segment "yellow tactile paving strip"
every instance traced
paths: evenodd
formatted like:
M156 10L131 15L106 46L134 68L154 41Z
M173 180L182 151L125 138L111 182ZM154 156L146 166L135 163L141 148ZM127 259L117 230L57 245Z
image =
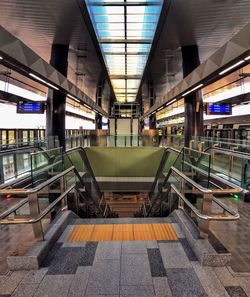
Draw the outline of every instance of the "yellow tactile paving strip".
M176 233L171 224L104 224L99 224L97 225L76 225L70 234L68 238L69 243L70 242L95 241L113 241L120 240L124 241L129 240L178 240Z

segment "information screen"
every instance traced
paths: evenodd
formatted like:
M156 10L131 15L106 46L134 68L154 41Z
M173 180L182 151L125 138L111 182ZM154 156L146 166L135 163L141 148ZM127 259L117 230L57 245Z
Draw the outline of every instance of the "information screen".
M232 113L232 108L231 104L209 104L206 109L207 111L206 113L209 115L231 115Z
M27 102L19 101L17 105L17 113L25 113L32 114L37 113L41 114L44 113L44 102Z

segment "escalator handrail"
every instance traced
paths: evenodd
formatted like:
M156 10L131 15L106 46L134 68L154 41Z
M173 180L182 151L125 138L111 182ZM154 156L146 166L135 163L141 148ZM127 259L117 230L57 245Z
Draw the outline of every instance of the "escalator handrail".
M232 156L250 160L250 155L248 153L237 151L232 150L228 149L221 148L215 147L217 148L210 147L208 148L203 152L211 151L210 150L214 151L223 152L227 155L231 155Z

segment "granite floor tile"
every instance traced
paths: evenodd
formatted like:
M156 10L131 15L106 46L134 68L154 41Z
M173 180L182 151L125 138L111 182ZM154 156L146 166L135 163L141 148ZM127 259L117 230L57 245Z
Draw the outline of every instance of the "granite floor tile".
M86 242L65 242L64 244L63 242L62 248L67 247L84 247L86 246Z
M119 241L102 241L104 242L99 242L96 252L95 257L95 261L101 259L120 259L121 255L121 242Z
M180 238L185 238L185 236L179 225L176 223L172 223L172 225L179 239Z
M162 258L165 268L192 268L192 267L180 242L170 242L168 243L159 243L159 247Z
M146 247L149 248L160 248L158 246L158 242L155 240L151 240L153 241L146 241Z
M68 225L65 229L61 236L60 237L57 241L57 242L61 242L63 243L67 242L67 240L71 232L74 228L76 226L72 225Z
M121 260L121 285L152 285L152 280L149 262L148 257L148 255L141 254L141 255L137 254L131 255L133 254L123 254Z
M211 267L201 266L199 262L191 262L196 274L198 277L204 289L208 295L208 296L217 297L229 297L224 287L220 281L218 279L216 275Z
M74 276L72 275L46 275L39 286L34 296L35 297L62 297L66 297L68 296L68 292L73 280Z
M227 291L230 297L247 297L247 296L243 289L241 288L243 287L237 286L228 286L224 288L227 290Z
M29 273L25 276L21 282L21 284L39 284L41 282L48 270L48 268L41 268L41 269L34 271L29 271Z
M155 296L154 291L154 289L152 285L134 286L126 286L122 285L120 291L120 297L153 297Z
M94 261L96 251L98 244L98 242L87 242L83 250L83 254L81 259L81 263L78 265L85 266L92 266Z
M83 254L84 248L75 248L77 247L71 248L66 247L59 249L59 250L54 257L48 270L47 275L66 274L75 274L76 271L78 266L79 266L82 261Z
M172 297L172 294L166 277L154 277L153 280L153 282L155 294L156 297Z
M85 295L85 297L121 297L118 295Z
M152 277L162 277L166 276L166 274L160 251L159 249L149 249L147 250L148 254L148 257L150 266L151 274Z
M145 241L123 241L122 244L122 254L147 254L147 250Z
M85 295L85 297L119 297L119 295Z
M41 266L42 267L49 267L57 252L58 252L62 245L62 243L55 243L53 247L49 252L49 253L42 263Z
M198 260L191 247L188 242L186 238L180 238L180 240L179 240L182 245L183 248L190 262L191 261L198 261Z
M5 294L0 294L0 297L10 297L12 295L7 294L9 295Z
M94 261L89 278L88 284L87 286L86 295L115 295L119 294L120 272L120 260L97 260L99 261Z
M171 292L173 297L206 297L208 296L204 290L193 268L173 268L171 269L166 269L167 278Z
M38 286L38 284L30 284L32 285L24 284L20 284L16 289L11 296L12 297L30 297L34 296L35 293Z
M84 296L87 286L91 269L91 267L87 266L85 266L80 268L83 268L76 271L78 272L74 275L68 294L68 297L80 297Z

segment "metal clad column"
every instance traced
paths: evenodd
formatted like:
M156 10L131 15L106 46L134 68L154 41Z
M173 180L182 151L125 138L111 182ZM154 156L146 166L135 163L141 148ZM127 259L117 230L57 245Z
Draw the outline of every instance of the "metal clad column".
M66 105L66 95L59 91L52 89L48 90L47 102L46 125L46 129L47 137L52 136L58 136L59 140L59 144L65 149L65 127ZM68 54L69 46L61 44L53 44L51 52L51 59L50 64L57 70L67 77L68 63Z
M189 145L192 135L203 135L203 104L202 100L201 91L198 91L188 95L184 99L185 111L184 134L184 144L187 148ZM183 76L184 78L196 68L200 65L199 54L197 45L192 45L188 46L182 46L183 72Z

